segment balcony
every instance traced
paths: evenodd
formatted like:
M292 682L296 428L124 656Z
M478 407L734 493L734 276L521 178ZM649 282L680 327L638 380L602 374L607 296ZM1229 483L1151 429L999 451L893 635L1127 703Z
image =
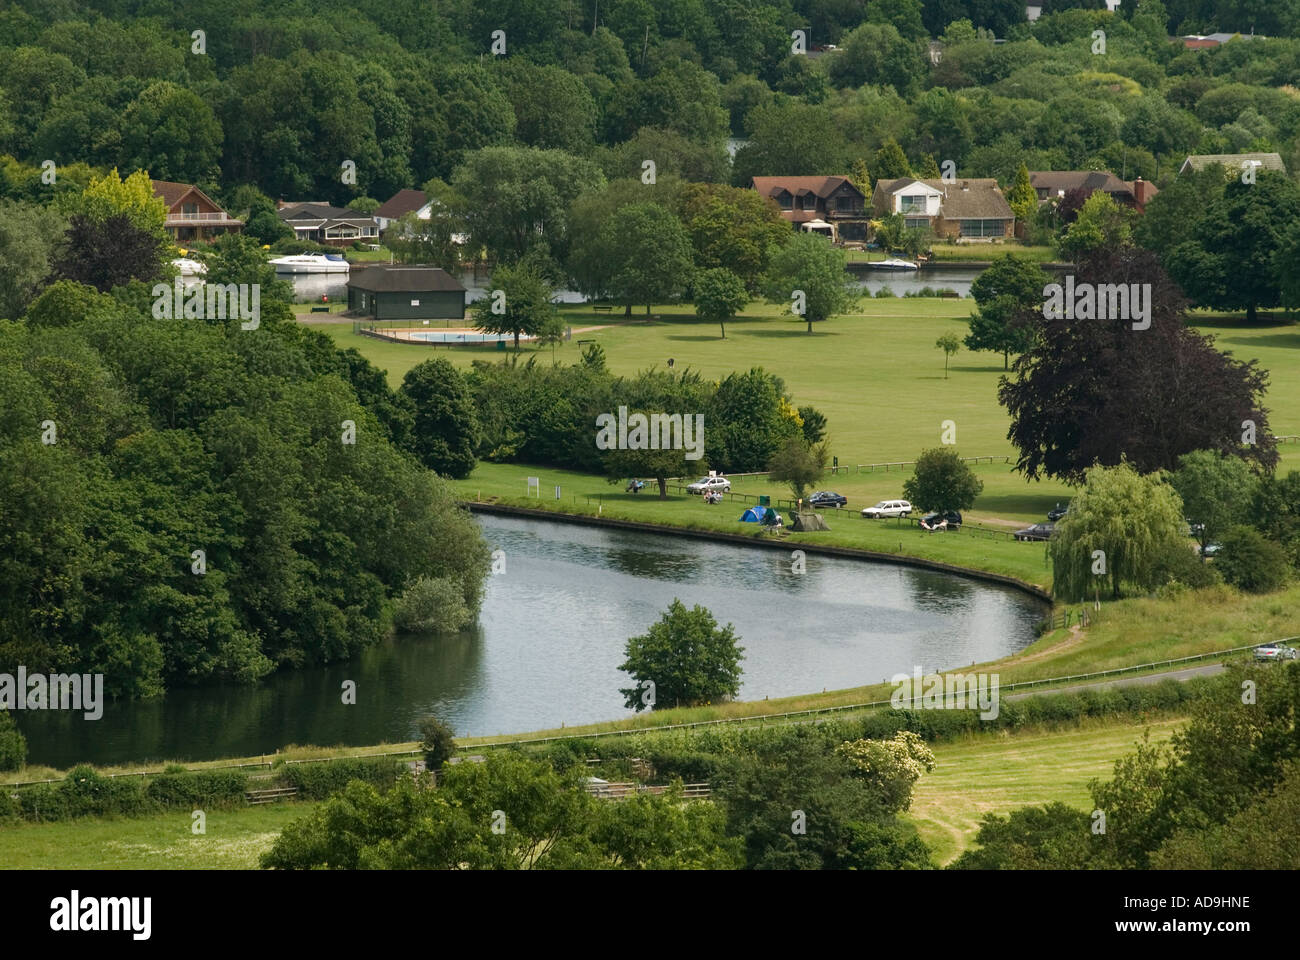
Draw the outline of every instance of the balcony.
M179 212L168 212L165 222L165 226L180 226L202 224L242 225L242 221L229 216L225 211L219 212L195 212L191 213Z

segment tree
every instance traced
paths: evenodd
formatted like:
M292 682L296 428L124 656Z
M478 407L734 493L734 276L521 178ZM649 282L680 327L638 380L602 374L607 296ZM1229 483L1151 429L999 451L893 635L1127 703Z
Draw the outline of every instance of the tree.
M125 166L135 169L147 169L154 179L188 183L216 182L220 177L220 161L223 136L222 128L207 100L191 90L172 82L160 80L146 87L125 110L121 118L121 155Z
M477 461L475 453L480 432L471 395L462 374L446 359L437 358L424 361L409 370L403 379L401 391L412 403L415 411L414 446L420 461L429 468L454 479L463 479L471 473Z
M1212 339L1188 329L1184 301L1150 252L1126 250L1088 258L1075 268L1075 290L1103 291L1123 284L1143 297L1141 322L1130 303L1129 319L1116 316L1122 309L1108 308L1110 319L1036 317L1033 345L1012 364L1013 377L1000 380L999 399L1011 416L1010 438L1021 454L1016 468L1032 479L1044 474L1077 483L1093 463L1115 466L1125 458L1141 472L1175 468L1180 455L1207 448L1230 454L1240 451L1246 422L1253 423L1257 441L1243 452L1245 457L1267 467L1277 460L1276 448L1267 430L1267 412L1261 406L1268 375L1253 362L1240 362L1216 350Z
M1159 585L1156 581L1162 554L1169 549L1188 549L1184 533L1183 505L1176 491L1158 475L1142 476L1131 464L1124 462L1114 467L1096 466L1086 470L1083 488L1072 498L1069 513L1059 522L1048 547L1053 569L1053 594L1067 603L1080 600L1093 590L1109 586L1112 597L1118 599L1125 584L1147 591Z
M1194 525L1193 530L1202 549L1202 560L1209 544L1219 540L1228 529L1245 520L1247 507L1253 497L1256 480L1246 463L1238 457L1228 456L1213 450L1199 450L1179 457L1178 468L1170 475L1170 482L1182 500L1186 518Z
M568 256L568 213L573 200L585 190L602 185L602 174L591 161L561 151L519 147L487 147L469 154L452 176L451 186L463 199L464 222L471 248L485 247L490 255L507 264L517 262L536 246L560 263Z
M708 400L706 414L708 430L706 441L707 459L712 467L730 472L764 471L772 456L785 440L802 432L797 412L790 402L782 380L758 367L747 371L733 373L724 378Z
M1131 242L1130 213L1106 193L1099 190L1093 192L1084 202L1075 219L1066 229L1058 244L1062 256L1073 259L1101 250L1113 250L1127 245Z
M787 243L791 236L790 226L782 217L774 202L752 190L712 184L687 184L682 189L680 199L680 217L692 242L695 266L704 269L723 267L738 275L750 291L756 289L761 276L768 268L772 252Z
M825 442L814 444L807 442L803 436L789 438L776 452L768 465L769 481L787 483L795 499L802 502L809 487L815 486L824 475L830 458L828 446Z
M104 292L136 280L149 284L167 277L163 264L163 246L155 236L137 226L128 214L120 213L101 220L74 213L64 240L55 256L53 276L82 283Z
M384 233L384 243L401 263L432 264L451 272L459 266L463 250L461 233L464 229L464 199L445 183L435 178L424 185L424 192L430 204L429 216L422 220L416 210L404 215L390 225Z
M979 308L970 318L970 332L963 341L967 348L976 351L996 351L1003 354L1005 371L1010 353L1021 353L1031 345L1034 328L1032 312L1042 304L1042 290L1047 276L1036 264L1012 254L997 258L988 269L980 273L971 286L971 294Z
M66 233L67 223L55 210L33 204L0 200L0 318L17 319L24 315L28 306L50 274L51 262L58 240Z
M1259 307L1277 307L1281 301L1281 289L1274 259L1276 252L1287 245L1286 233L1300 216L1300 187L1282 174L1268 171L1259 174L1256 183L1245 183L1238 177L1228 183L1221 198L1209 202L1200 218L1183 226L1183 240L1165 256L1169 272L1191 299L1201 305L1224 309L1245 308L1247 322L1255 323Z
M1290 471L1284 477L1278 474L1266 474L1258 480L1248 513L1251 524L1269 539L1282 545L1286 550L1293 565L1300 566L1300 472Z
M652 303L670 300L678 296L690 280L693 267L690 242L680 221L671 211L651 202L621 207L600 231L600 245L606 252L606 272L603 286L613 300L624 305L630 317L633 303L644 303L649 315Z
M743 280L728 269L720 267L698 271L693 281L696 312L698 318L707 322L717 322L720 326L721 338L725 339L725 324L747 305L749 298Z
M656 480L661 500L667 498L667 478L682 476L699 465L706 438L704 427L708 418L701 420L707 401L708 386L697 374L687 371L677 375L662 372L646 371L634 378L617 380L609 392L613 405L628 410L628 443L622 446L613 438L616 428L613 422L606 427L598 417L596 426L609 431L603 439L598 432L596 445L603 450L602 465L609 482L614 483L630 477L650 476ZM646 418L639 439L635 419L637 415ZM611 421L617 420L615 413L607 413Z
M913 787L923 774L932 771L936 762L934 754L917 733L909 730L900 731L890 740L863 739L843 742L836 749L836 753L848 759L855 769L855 775L879 795L885 809L896 814L910 809Z
M1007 192L1006 198L1010 207L1018 220L1023 223L1027 223L1033 220L1038 208L1038 201L1037 194L1031 183L1026 163L1022 162L1017 170L1015 178L1013 183Z
M1293 575L1284 547L1273 541L1266 539L1256 530L1247 526L1239 525L1229 529L1221 535L1221 546L1214 559L1214 563L1227 583L1249 592L1262 593L1277 590Z
M823 440L827 425L827 417L810 405L799 406L797 413L802 421L802 433L806 443L815 444Z
M969 509L983 490L984 484L974 474L970 467L960 459L955 449L948 447L938 447L923 452L917 459L913 473L903 484L903 496L922 510L943 512Z
M457 749L452 728L437 716L429 715L420 722L421 748L425 753L426 769L438 771L455 754Z
M290 283L277 275L275 269L267 260L255 238L238 234L224 234L213 243L211 253L205 257L207 271L204 277L207 284L257 284L260 288L261 300L277 299L285 303L293 302L293 290Z
M473 313L478 329L488 332L513 336L515 349L519 349L520 336L539 336L556 315L556 308L552 300L554 294L551 285L532 262L523 262L513 266L498 267L493 276L494 289L476 304Z
M847 168L854 153L832 110L825 104L812 104L793 101L759 105L746 118L748 141L737 150L733 159L732 185L747 189L753 176L784 176L815 175L829 169L842 170Z
M1087 813L1057 801L1041 806L1025 807L1011 811L1006 817L988 813L982 818L975 839L977 845L963 852L948 868L956 870L1045 870L1080 869L1094 853L1090 843L1092 821Z
M268 199L254 203L248 213L242 233L256 240L261 244L270 245L280 240L292 238L295 234L293 228L278 215L273 204Z
M851 164L849 180L866 198L871 196L873 184L869 171L867 163L863 158L859 157Z
M743 651L731 625L720 628L710 612L697 604L689 611L675 598L667 612L643 635L630 638L627 643L625 661L619 669L629 674L634 682L634 687L621 689L627 707L639 712L647 706L657 709L728 700L739 693Z
M957 336L952 334L945 334L936 340L936 346L944 351L945 357L945 379L948 379L948 359L960 349L961 342Z
M901 147L895 139L891 137L884 142L875 155L872 165L878 179L893 179L912 176L912 171L909 163Z
M807 332L811 334L813 323L825 321L834 315L847 312L856 305L861 294L860 289L845 268L845 252L830 244L826 238L809 233L801 233L791 238L788 245L773 254L767 282L767 295L769 302L783 302L789 305L792 313L803 316L807 324Z
M902 96L908 95L924 75L927 65L917 44L901 35L894 25L866 22L844 35L840 41L838 50L828 66L830 79L834 86L856 88L867 84L893 87ZM883 178L887 175L878 169L876 174Z
M928 34L922 20L923 0L868 0L864 14L865 22L892 24L905 39L914 40L926 38Z

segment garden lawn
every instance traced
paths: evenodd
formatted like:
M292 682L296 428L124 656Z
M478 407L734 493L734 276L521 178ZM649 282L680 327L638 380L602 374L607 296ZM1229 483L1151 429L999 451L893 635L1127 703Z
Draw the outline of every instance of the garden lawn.
M190 810L138 818L87 818L51 823L23 823L0 827L0 865L7 869L60 869L83 870L126 869L257 869L260 855L269 849L284 825L309 813L315 802L290 802L207 812L205 835L192 835Z
M931 850L935 864L946 865L974 844L980 818L990 814L1005 815L1016 808L1060 802L1087 812L1093 808L1086 784L1094 777L1104 781L1112 778L1114 761L1132 752L1146 730L1150 730L1152 743L1167 741L1187 720L1175 717L1142 725L1124 723L1034 734L981 735L968 741L932 744L937 766L916 783L911 811L906 815Z

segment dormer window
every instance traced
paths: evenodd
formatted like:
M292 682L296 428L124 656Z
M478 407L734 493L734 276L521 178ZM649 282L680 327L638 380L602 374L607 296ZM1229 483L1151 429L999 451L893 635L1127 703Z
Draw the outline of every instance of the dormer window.
M792 196L787 192L783 191L777 198L779 206L784 210L790 210L792 207Z
M904 213L915 212L924 212L926 204L926 197L923 195L905 195L900 198L900 211Z
M816 199L815 195L809 194L804 196L802 204L803 210L808 211L815 210L816 206Z

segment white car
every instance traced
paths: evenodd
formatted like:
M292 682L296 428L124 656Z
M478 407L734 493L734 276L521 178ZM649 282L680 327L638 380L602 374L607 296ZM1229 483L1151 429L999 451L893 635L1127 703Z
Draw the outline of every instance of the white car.
M913 510L912 504L905 500L891 500L879 502L871 507L864 508L860 514L865 518L903 517L909 515Z
M729 492L731 488L730 481L723 477L703 477L685 487L687 492L693 494L702 494L708 492Z

